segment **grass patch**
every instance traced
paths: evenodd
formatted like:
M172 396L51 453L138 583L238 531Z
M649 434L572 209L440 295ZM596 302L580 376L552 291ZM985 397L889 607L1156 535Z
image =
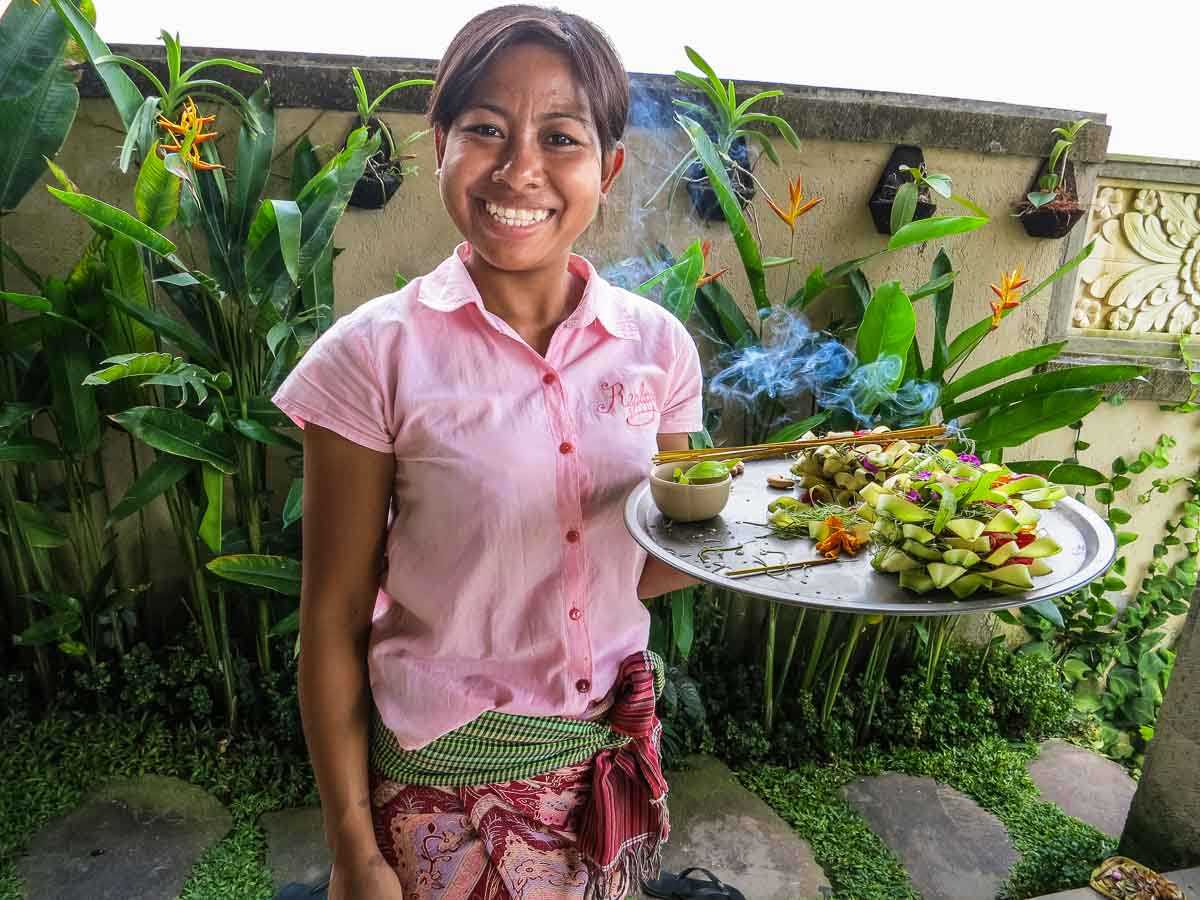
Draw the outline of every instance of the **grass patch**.
M841 900L918 897L896 859L841 797L840 788L857 777L893 772L934 778L963 792L1001 819L1022 857L1010 873L1004 896L1015 900L1085 885L1094 866L1115 851L1116 842L1050 804L1042 801L1024 766L1037 752L1036 745L989 738L969 746L939 750L865 751L827 765L811 764L793 768L766 767L739 771L739 779L767 802L807 840Z
M86 791L108 779L152 773L177 777L206 789L231 810L234 829L200 858L182 892L182 900L268 900L273 896L270 874L265 865L265 840L255 821L262 812L317 802L308 761L265 738L242 735L229 742L212 733L185 726L173 726L151 715L131 722L114 715L57 713L35 723L14 717L0 722L0 869L0 900L19 900L23 895L13 864L33 834L53 818L75 807Z

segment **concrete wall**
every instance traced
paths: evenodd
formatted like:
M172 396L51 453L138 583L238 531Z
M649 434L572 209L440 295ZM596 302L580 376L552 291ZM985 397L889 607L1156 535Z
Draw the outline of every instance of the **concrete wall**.
M815 263L828 267L883 246L867 212L867 200L896 141L922 143L929 170L950 174L957 190L988 210L994 219L983 231L894 254L867 265L873 285L895 277L911 288L925 281L938 248L945 247L958 271L951 335L989 313L989 282L1020 264L1034 284L1055 270L1064 259L1065 241L1032 240L1008 211L1027 188L1049 143L1049 129L1070 112L797 87L775 109L792 121L804 140L800 153L779 142L782 168L761 160L756 173L772 196L786 200L788 176L803 175L806 194L824 197L826 201L799 222L794 251L803 264L792 276L793 289ZM748 310L753 308L736 252L723 223L707 227L692 217L682 190L669 209L662 200L650 211L641 205L685 147L685 137L660 115L644 114L626 137L630 159L606 207L576 248L602 269L639 254L645 242L661 242L677 253L697 237L714 241L714 264L732 267L724 282ZM435 185L432 140L427 137L413 146L420 168L382 211L347 210L333 242L346 250L335 263L338 314L392 289L394 272L412 276L428 271L460 240L440 203ZM367 61L323 57L318 61L291 58L273 80L277 103L277 148L284 148L305 129L315 144L337 147L356 118L350 112L338 80L329 74ZM85 95L74 130L57 161L85 191L129 209L133 180L114 167L123 134L114 108L85 83ZM1200 458L1200 440L1193 420L1160 411L1156 402L1132 401L1122 406L1103 405L1086 420L1083 438L1091 443L1081 461L1104 469L1117 454L1136 454L1164 431L1180 438L1175 457L1180 466ZM65 273L90 229L38 188L5 223L5 235L38 271ZM1051 335L1051 294L1049 290L1009 317L977 353L973 364L1043 342ZM1103 154L1108 128L1098 123L1077 156L1081 195L1088 198ZM765 254L787 256L789 233L764 203L756 202ZM1174 493L1136 509L1132 528L1154 535L1177 505ZM1060 458L1070 454L1072 435L1063 429L1023 448L1012 458ZM233 162L237 119L223 109L215 126L223 159ZM395 134L424 128L424 119L410 108L385 114ZM287 196L291 156L280 154L269 195ZM922 302L919 332L928 359L933 308ZM385 85L422 67L399 63L371 82ZM780 268L767 273L773 295L781 300L786 272ZM1148 559L1151 539L1133 551L1131 575ZM670 89L670 80L639 79L650 95ZM113 48L151 61L148 48ZM302 101L339 109L287 104L289 90ZM303 93L307 80L320 81L314 93ZM943 200L938 214L960 211ZM19 277L9 280L9 289L24 290Z

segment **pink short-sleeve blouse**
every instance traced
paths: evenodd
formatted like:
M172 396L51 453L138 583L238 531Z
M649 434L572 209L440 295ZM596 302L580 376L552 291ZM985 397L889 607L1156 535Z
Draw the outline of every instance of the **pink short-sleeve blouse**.
M543 358L504 321L486 310L464 263L471 250L465 243L432 272L343 316L315 342L272 399L300 428L310 421L374 451L394 453L396 469L384 573L373 619L369 656L370 685L381 717L405 749L415 749L491 710L530 715L588 716L612 686L621 660L648 645L649 615L636 593L645 557L623 525L623 500L648 470L659 433L692 432L702 428L701 367L695 344L681 322L655 303L611 285L583 258L572 254L569 267L588 283L578 307L558 327Z

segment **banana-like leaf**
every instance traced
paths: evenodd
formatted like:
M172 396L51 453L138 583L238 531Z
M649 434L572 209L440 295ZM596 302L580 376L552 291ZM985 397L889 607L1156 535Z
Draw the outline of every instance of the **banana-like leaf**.
M172 258L177 248L175 244L157 231L120 209L90 196L66 192L47 185L47 190L64 204L82 215L95 225L109 229L130 239L165 258Z
M162 232L175 222L179 211L181 180L167 169L158 154L158 142L154 141L141 165L134 191L135 209L138 219L156 231Z
M14 438L0 444L0 462L37 463L59 460L63 458L62 449L56 444L37 438Z
M288 635L299 631L300 623L300 611L297 609L280 620L270 629L269 635L274 637Z
M1023 398L1049 394L1064 389L1089 387L1123 381L1143 375L1148 369L1135 365L1090 365L1073 367L1012 380L960 402L943 406L944 417L948 420L973 412L1014 402Z
M299 596L301 588L301 567L299 562L288 557L257 554L235 554L217 557L207 563L206 568L220 577L234 582L268 589L289 596Z
M781 443L800 440L804 434L823 424L830 417L831 412L825 411L783 427L766 437L765 443Z
M155 375L171 371L182 361L168 353L151 352L141 353L125 354L103 360L109 365L88 375L83 382L86 385L107 385L124 378Z
M282 311L295 288L296 283L308 277L332 239L334 230L343 213L354 187L364 170L367 159L378 150L381 140L379 133L369 137L364 127L351 132L344 149L326 164L305 186L294 202L302 214L301 238L295 279L285 265L281 241L263 241L261 245L266 255L274 248L274 259L261 259L253 268L247 265L246 280L253 302L269 302Z
M0 41L0 67L7 66L10 79L0 89L12 91L5 99L0 99L0 195L0 209L12 211L45 172L45 159L54 157L62 147L74 121L79 104L79 95L72 74L64 65L63 54L67 41L67 33L60 19L51 11L24 3L14 3L0 20L0 25L17 24L16 19L24 19L31 29L28 33L32 43L19 50L14 61ZM19 45L23 43L4 27L0 35ZM35 60L21 59L22 52L31 52ZM30 83L26 80L36 73L38 77ZM0 79L6 73L0 68Z
M140 406L110 417L147 444L163 452L208 463L226 474L233 474L237 471L236 450L232 437L225 432L216 430L183 411L153 406Z
M37 549L54 549L66 545L69 539L67 534L53 517L31 503L16 500L16 514L18 525L28 540L30 546ZM2 519L0 521L0 531L3 531Z
M20 308L39 313L53 310L53 305L45 297L15 292L0 291L0 301L7 302Z
M207 502L198 532L199 536L212 553L220 553L222 548L223 508L225 474L207 463L201 467L204 490Z
M965 233L979 228L990 222L987 218L972 216L948 216L928 218L912 222L899 229L888 241L887 250L895 250L957 234Z
M189 354L196 361L210 369L220 368L220 360L217 354L202 338L186 325L181 323L170 317L144 306L129 302L105 288L104 295L124 313L147 326L163 338L174 343Z
M758 338L733 297L726 288L718 282L713 282L699 289L695 296L695 306L709 327L713 339L719 342L723 340L730 348L741 348L757 342Z
M106 525L107 529L142 508L176 484L192 469L193 463L179 457L165 454L159 456L140 476L130 487L123 498L111 509Z
M1057 357L1067 345L1066 340L1037 347L1006 356L980 367L948 384L942 391L941 398L943 403L947 403L962 394L1017 373L1043 364Z
M1066 426L1084 417L1102 401L1102 392L1089 388L1074 388L1029 398L1006 407L971 424L966 430L967 437L976 441L978 447L983 450L1019 446L1040 434Z
M61 445L68 454L83 455L93 453L99 448L101 435L100 414L94 391L84 387L83 382L92 369L94 356L87 332L61 322L56 319L46 323L44 343L47 348L46 359L51 401ZM75 298L89 299L90 290L87 286L69 287L67 283L52 278L47 281L47 294L54 307L53 314L65 320L76 320L80 314Z
M279 446L295 450L302 450L302 445L293 439L275 432L260 422L250 419L235 419L233 425L238 432L251 440L268 445Z
M709 182L716 195L742 260L756 307L761 311L771 310L771 303L767 292L760 250L750 230L723 163L708 136L696 121L677 113L676 119L687 134L708 176Z
M48 69L63 64L62 56L67 40L67 31L61 19L51 6L26 3L12 3L0 16L0 102L23 97L35 91Z
M105 84L108 93L116 106L124 126L129 129L143 101L141 93L130 78L118 63L106 62L94 66ZM83 47L89 59L94 60L111 55L111 51L97 33L85 14L68 0L49 0L61 16L79 44Z
M281 516L283 528L286 529L303 517L303 486L304 478L293 479L283 507Z
M949 256L941 249L934 261L931 272L932 278L926 287L935 286L934 315L935 319L933 345L928 378L935 383L942 381L948 361L949 355L946 335L953 299L953 281L955 276ZM924 287L916 293L923 295Z
M907 360L916 329L915 311L910 300L896 280L881 285L876 291L864 314L857 335L856 351L859 363L870 363L887 356L893 356L902 361ZM896 386L904 375L902 369L896 373Z
M146 160L149 156L151 146L155 141L157 117L161 107L162 99L154 94L145 98L138 110L123 140L118 166L122 172L127 172L136 152L141 160Z
M298 275L302 225L302 213L296 201L267 199L262 202L252 223L246 242L245 272L248 283L260 283L272 278L281 258L292 285L298 281Z
M661 304L681 321L686 323L690 317L699 280L703 276L704 258L700 241L694 241L675 264L665 269L639 286L635 292L647 297L653 288L661 285Z
M63 640L77 631L82 623L78 612L69 611L52 614L35 622L19 634L13 637L14 643L21 646L42 646Z
M268 82L264 82L247 100L254 111L261 130L256 130L243 121L237 145L237 177L230 200L229 213L235 239L233 247L238 247L249 233L252 219L261 198L268 179L276 132L274 111Z

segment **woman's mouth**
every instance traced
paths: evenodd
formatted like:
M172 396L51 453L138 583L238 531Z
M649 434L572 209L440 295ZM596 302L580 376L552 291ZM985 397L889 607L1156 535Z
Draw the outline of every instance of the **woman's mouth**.
M553 210L547 209L517 208L507 207L484 201L484 207L493 220L500 224L513 228L524 228L531 227L547 220L553 215Z

